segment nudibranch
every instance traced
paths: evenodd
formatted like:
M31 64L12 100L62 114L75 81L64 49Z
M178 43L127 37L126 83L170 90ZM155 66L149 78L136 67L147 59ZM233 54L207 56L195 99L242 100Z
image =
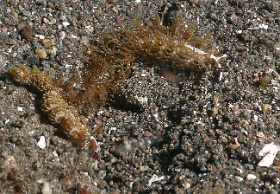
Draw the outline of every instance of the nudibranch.
M35 88L42 93L42 112L47 115L50 121L75 145L79 147L83 147L87 146L95 152L99 152L99 146L93 135L99 132L103 128L99 125L91 132L87 125L87 120L81 113L90 109L104 105L104 102L110 99L120 85L125 83L125 79L129 77L131 73L131 69L136 62L157 66L160 68L165 68L175 72L190 72L195 76L207 71L213 66L220 71L221 67L219 60L225 56L216 56L217 53L209 33L205 33L205 36L201 37L194 33L196 28L194 22L188 22L185 25L180 16L173 18L172 25L168 26L162 25L162 19L157 13L151 26L146 24L138 17L133 18L127 23L118 23L116 30L102 33L92 46L87 51L89 59L80 72L73 70L69 79L65 79L63 73L57 72L57 77L51 77L47 70L40 71L36 66L32 67L19 64L13 67L10 72L12 79L19 84ZM219 82L221 79L222 73L220 73ZM80 87L72 87L75 85Z

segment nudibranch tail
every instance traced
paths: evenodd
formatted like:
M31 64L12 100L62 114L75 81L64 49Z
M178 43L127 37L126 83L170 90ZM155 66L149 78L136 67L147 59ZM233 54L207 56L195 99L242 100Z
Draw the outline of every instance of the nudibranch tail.
M89 132L90 131L86 124L86 120L83 116L79 115L79 113L75 106L69 104L63 97L61 93L61 89L56 86L54 79L49 76L47 72L41 71L36 67L29 68L31 67L21 65L17 65L12 68L10 72L12 78L16 82L22 85L26 85L39 89L37 90L43 94L42 100L42 104L41 108L43 113L47 115L52 124L56 125L60 130L75 146L82 147L89 143L86 142L89 141L90 147L94 151L98 151L98 144L96 140L91 135Z

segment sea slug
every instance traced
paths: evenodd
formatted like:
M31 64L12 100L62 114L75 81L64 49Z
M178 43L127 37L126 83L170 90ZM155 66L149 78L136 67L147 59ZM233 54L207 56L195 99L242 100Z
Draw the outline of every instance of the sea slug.
M134 17L127 23L118 23L116 30L99 34L99 38L95 40L95 43L85 51L88 55L89 59L80 72L73 68L70 75L66 80L63 72L57 72L57 76L54 78L50 76L47 70L40 71L36 66L30 67L23 65L16 65L11 69L10 74L13 80L19 84L35 88L42 93L42 112L47 115L50 121L75 145L79 147L83 147L87 146L96 153L99 149L98 144L92 134L98 133L102 128L99 124L91 134L87 125L87 121L82 114L102 106L111 99L118 89L131 74L131 69L136 62L141 62L171 71L181 76L188 75L195 77L199 77L211 67L215 67L220 72L221 66L218 60L223 57L218 57L209 33L205 33L205 36L201 37L195 34L195 22L190 22L184 23L180 16L174 18L169 26L163 25L163 18L157 13L153 19L153 24L147 25L138 17ZM219 79L221 79L221 72Z

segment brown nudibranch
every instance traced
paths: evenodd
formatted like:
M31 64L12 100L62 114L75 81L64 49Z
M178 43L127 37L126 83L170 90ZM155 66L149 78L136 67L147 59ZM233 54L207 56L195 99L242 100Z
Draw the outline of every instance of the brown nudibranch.
M195 22L187 22L187 25L183 22L181 17L175 17L171 26L163 26L161 18L156 14L152 25L147 25L137 17L133 18L127 23L121 23L117 24L118 28L114 31L101 33L95 43L97 43L85 51L88 55L89 59L80 71L74 68L70 69L70 73L66 79L63 72L58 71L55 78L50 76L47 70L41 71L36 67L30 67L22 65L16 65L11 69L10 74L13 80L19 84L35 88L42 93L42 110L53 124L58 127L63 134L75 145L79 147L89 146L95 153L100 149L93 135L102 129L99 124L91 133L87 125L85 117L81 114L104 105L112 96L117 90L119 85L123 84L130 75L133 64L137 62L152 65L178 73L189 74L199 77L203 73L207 71L212 67L221 70L221 66L219 61L223 56L219 57L212 41L210 34L207 33L202 37L195 34ZM222 73L220 73L219 82L221 79Z

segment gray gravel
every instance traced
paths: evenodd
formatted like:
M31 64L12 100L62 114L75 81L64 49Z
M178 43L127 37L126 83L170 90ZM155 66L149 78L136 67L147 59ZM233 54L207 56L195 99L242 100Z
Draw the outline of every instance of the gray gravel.
M41 0L35 1L1 0L0 5L0 108L0 193L113 193L280 193L280 151L276 156L271 167L259 167L258 163L262 158L258 152L267 144L273 143L280 146L280 97L279 93L280 83L280 3L276 0L268 1L212 0L176 1L187 19L198 21L198 31L210 31L220 52L228 56L221 61L223 75L221 83L217 83L215 70L211 70L199 81L188 80L172 83L154 67L136 64L133 74L121 88L124 106L114 103L104 107L89 117L104 121L104 129L96 138L101 145L100 163L84 150L79 151L58 133L56 128L41 114L38 105L39 95L31 89L15 85L11 81L6 73L15 64L37 65L41 69L49 67L53 73L58 68L65 68L70 65L81 66L85 58L81 48L103 32L113 28L116 21L127 21L132 13L138 13L148 21L151 15L160 10L167 1L144 1L139 2L124 0L93 1ZM46 147L42 149L37 144L42 135L46 140ZM158 176L159 181L152 182L150 178Z

